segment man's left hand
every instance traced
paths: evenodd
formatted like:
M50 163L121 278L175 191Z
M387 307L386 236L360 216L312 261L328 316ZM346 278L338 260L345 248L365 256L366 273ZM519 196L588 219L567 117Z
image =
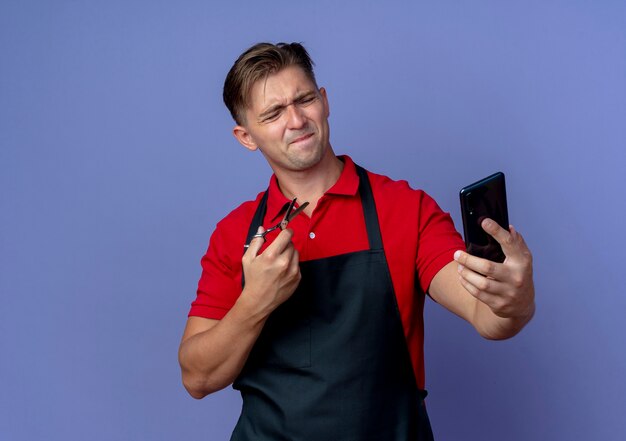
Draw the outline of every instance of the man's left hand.
M491 219L486 219L481 223L482 228L500 244L506 257L502 264L474 256L462 251L457 251L454 256L455 261L459 264L458 269L462 286L474 297L489 307L494 314L502 318L519 319L526 321L530 320L534 312L534 290L532 260L532 255L522 236L511 225L507 231Z

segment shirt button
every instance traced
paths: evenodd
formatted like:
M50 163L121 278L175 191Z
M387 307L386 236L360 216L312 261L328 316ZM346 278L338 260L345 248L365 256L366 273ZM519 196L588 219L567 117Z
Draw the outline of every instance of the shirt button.
M309 235L310 239L314 239L316 236L314 232L310 232Z

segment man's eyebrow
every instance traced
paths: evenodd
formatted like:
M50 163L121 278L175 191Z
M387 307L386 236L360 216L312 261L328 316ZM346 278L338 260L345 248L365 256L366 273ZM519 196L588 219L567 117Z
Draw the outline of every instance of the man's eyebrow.
M316 94L316 90L307 90L297 93L293 100L293 101L287 104L276 104L272 105L268 108L261 112L258 116L259 119L262 119L270 115L275 112L280 110L295 102L297 102L302 99Z

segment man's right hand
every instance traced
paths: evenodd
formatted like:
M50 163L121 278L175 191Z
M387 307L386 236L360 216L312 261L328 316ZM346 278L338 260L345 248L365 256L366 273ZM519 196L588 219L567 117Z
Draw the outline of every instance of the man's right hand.
M243 270L245 279L245 286L241 296L260 313L268 315L291 296L296 289L301 279L299 264L299 255L292 242L293 231L285 228L261 254L258 254L264 243L264 239L259 237L253 239L242 259ZM264 232L263 227L259 227L258 233Z
M242 260L245 279L245 287L235 304L221 320L213 320L193 316L188 319L179 350L179 358L184 385L193 397L199 398L223 388L232 383L241 371L254 344L271 312L292 295L300 281L299 258L292 242L293 230L286 229L259 255L263 242L263 238L255 238L251 243Z

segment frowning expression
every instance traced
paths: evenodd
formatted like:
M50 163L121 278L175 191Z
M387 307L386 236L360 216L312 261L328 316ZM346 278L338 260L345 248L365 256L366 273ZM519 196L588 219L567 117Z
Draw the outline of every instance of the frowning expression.
M329 148L328 102L325 90L319 87L297 66L290 66L255 83L251 89L250 104L246 110L244 123L234 128L234 134L245 147L251 150L259 149L266 158L273 169L295 171L308 169L318 164Z

